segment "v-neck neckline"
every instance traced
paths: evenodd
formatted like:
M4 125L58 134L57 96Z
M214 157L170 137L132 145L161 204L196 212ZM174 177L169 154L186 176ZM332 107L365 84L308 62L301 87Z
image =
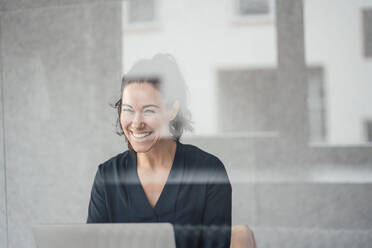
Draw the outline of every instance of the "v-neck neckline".
M175 174L176 168L175 168L179 162L179 153L181 144L177 140L176 143L176 149L171 168L167 178L160 194L153 208L150 203L150 202L147 197L144 189L138 174L137 158L137 154L138 153L134 152L134 168L135 180L140 192L138 192L145 203L146 207L150 209L155 213L157 213L162 204L163 198L167 197L170 185L174 183L173 181L175 178Z

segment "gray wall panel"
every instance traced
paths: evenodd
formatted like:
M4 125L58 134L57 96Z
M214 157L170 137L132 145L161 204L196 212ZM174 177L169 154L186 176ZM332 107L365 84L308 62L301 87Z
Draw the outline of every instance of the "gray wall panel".
M93 177L99 163L124 150L124 146L114 132L115 111L107 105L114 100L120 88L121 60L121 3L103 3L95 4L5 12L2 20L4 73L4 98L7 150L7 171L9 234L9 247L34 247L30 229L31 224L44 223L52 223L85 222Z
M279 128L283 141L287 141L301 145L307 144L309 137L309 131L306 101L307 90L306 83L306 74L304 34L303 15L303 0L276 0L276 7L277 33L278 65L277 81L282 90L278 90L278 96L281 113L281 118L278 123Z
M0 247L6 247L7 241L7 232L6 199L6 192L5 167L5 163L4 144L5 146L4 137L4 129L3 122L4 118L3 107L3 92L2 69L2 61L1 50L0 52ZM0 49L1 47L1 27L0 29ZM1 7L1 2L0 3L0 9ZM1 19L1 13L0 14ZM0 24L1 20L0 18Z
M120 3L120 0L30 0L1 0L0 4L0 8L2 5L2 9L6 11L23 10L28 9L43 8L47 7L66 6L75 6L78 4L102 3L115 2Z
M347 230L372 230L372 218L369 204L372 200L372 184L314 183L282 183L278 184L274 183L264 183L257 186L258 204L259 213L257 217L257 225L265 227L283 227L303 229L310 228Z
M364 9L363 12L363 29L364 47L364 55L367 57L372 57L372 9L370 8L368 9Z
M282 246L287 248L310 247L330 247L328 248L338 247L369 248L372 242L372 232L368 230L341 230L327 229L323 230L315 228L313 229L300 229L286 228L280 227L282 228L253 228L256 238L257 246L261 248L275 247Z

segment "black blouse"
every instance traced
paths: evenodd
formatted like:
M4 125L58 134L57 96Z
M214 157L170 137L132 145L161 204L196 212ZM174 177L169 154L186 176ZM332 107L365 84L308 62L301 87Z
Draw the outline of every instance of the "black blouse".
M177 248L203 247L214 248L220 247L229 248L231 236L231 214L232 188L223 163L215 156L191 144L183 144L177 140L176 152L171 169L163 189L155 206L151 207L140 182L137 171L137 159L136 152L128 150L115 156L98 166L91 192L90 201L88 211L87 223L134 223L157 222L168 222L173 224Z

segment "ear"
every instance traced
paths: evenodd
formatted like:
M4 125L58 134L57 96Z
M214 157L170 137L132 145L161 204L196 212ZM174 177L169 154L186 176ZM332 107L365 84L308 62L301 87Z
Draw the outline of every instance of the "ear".
M179 102L180 101L176 100L175 101L173 104L172 108L171 108L168 116L169 120L170 121L171 121L176 117L179 110Z

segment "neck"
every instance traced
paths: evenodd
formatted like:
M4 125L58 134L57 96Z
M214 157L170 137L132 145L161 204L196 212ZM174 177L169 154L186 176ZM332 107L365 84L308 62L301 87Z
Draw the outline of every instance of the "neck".
M159 139L158 141L150 151L143 153L137 153L137 164L138 168L155 170L162 169L166 169L172 166L172 162L175 155L176 148L177 144L173 139Z

